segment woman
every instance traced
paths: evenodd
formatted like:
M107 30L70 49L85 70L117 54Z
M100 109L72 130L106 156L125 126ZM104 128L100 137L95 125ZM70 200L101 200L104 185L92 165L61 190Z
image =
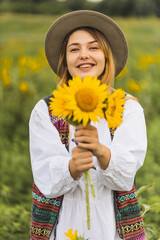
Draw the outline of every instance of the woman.
M34 180L33 191L33 199L31 235L31 239L52 239L61 240L66 239L64 233L70 229L77 230L79 235L84 235L85 239L97 240L140 239L145 239L143 223L137 198L135 192L134 180L136 172L143 164L146 152L146 130L143 109L137 101L126 96L125 110L123 116L123 122L116 130L113 138L110 133L106 120L101 119L99 123L93 124L88 124L85 128L80 124L76 129L63 120L63 126L59 126L62 122L58 121L56 117L49 115L47 104L49 98L38 102L32 112L30 122L30 147L32 168ZM46 37L45 48L47 58L50 65L53 70L60 78L60 84L66 83L74 76L78 75L83 79L86 75L96 76L100 79L102 83L106 83L109 87L110 92L114 91L113 88L114 79L121 71L124 68L127 58L128 49L126 40L123 33L116 23L108 17L100 13L91 11L82 10L67 14L58 19L51 27L48 32ZM91 229L88 230L86 222L86 212L83 171L90 169L96 194L96 199L90 198L90 209Z

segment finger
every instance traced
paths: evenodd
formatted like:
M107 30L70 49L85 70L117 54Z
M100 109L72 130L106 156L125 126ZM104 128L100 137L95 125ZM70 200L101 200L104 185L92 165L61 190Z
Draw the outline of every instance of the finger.
M87 149L91 151L95 150L96 149L96 145L98 144L91 143L87 143L79 142L78 145L78 147L85 149Z
M85 157L78 159L77 163L80 165L92 164L93 162L93 158L89 156L90 157Z
M88 138L93 139L97 139L98 141L98 135L97 131L91 131L82 129L82 130L79 131L74 134L74 139L72 140L76 141L76 139L80 137L85 137L83 138L90 139Z
M76 129L77 131L82 129L86 129L91 130L92 129L96 129L96 127L92 126L93 125L87 124L84 128L82 124L81 124L77 126Z
M76 170L80 172L83 171L84 171L95 166L94 165L93 161L91 161L91 158L85 158L87 159L82 159L77 162L76 162L73 160L75 164Z
M79 155L78 154L79 158L91 158L93 161L92 156L93 158L93 153L90 151L85 151L78 153Z
M75 131L74 136L74 137L83 136L90 136L91 135L91 131L90 131L87 129L82 128L82 129Z
M75 156L72 156L72 159L77 167L77 168L87 164L92 164L93 162L93 158L91 157L75 158Z
M83 124L79 124L78 127L77 125L75 131L77 131L83 128Z
M97 142L95 141L98 140L93 137L92 137L88 136L90 137L86 136L78 136L80 137L76 137L75 136L74 141L78 143L83 142L81 143L86 143Z
M93 153L87 149L86 151L86 149L77 147L78 148L73 151L72 152L72 156L75 158L82 158L93 157Z
M98 136L97 128L93 127L94 126L89 125L89 127L81 128L77 129L77 131L75 131L74 135L75 137L80 136L84 136L82 135L87 136L92 136L90 135L94 136L92 135Z
M90 151L85 149L78 146L77 146L72 149L72 153L78 153L78 154L82 152L88 152L93 153Z
M91 164L87 164L82 166L81 171L83 172L89 169L94 167L94 164L92 162Z

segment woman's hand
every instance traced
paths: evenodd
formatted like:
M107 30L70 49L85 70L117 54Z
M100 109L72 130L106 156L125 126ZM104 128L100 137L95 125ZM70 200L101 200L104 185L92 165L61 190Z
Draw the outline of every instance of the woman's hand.
M82 148L91 150L94 156L98 155L100 143L99 142L98 133L96 127L93 126L89 124L85 127L82 126L84 125L81 125L77 126L74 136L74 142L78 143L78 146Z
M111 155L109 149L99 142L97 128L89 124L85 127L82 126L84 125L81 125L77 126L74 136L74 141L79 145L77 146L83 149L89 150L94 154L92 155L96 156L99 162L99 164L102 169L106 169L108 167Z
M69 167L70 173L74 180L77 180L83 173L85 171L93 167L94 166L93 161L93 153L90 151L82 148L78 146L72 149L72 158L69 163Z

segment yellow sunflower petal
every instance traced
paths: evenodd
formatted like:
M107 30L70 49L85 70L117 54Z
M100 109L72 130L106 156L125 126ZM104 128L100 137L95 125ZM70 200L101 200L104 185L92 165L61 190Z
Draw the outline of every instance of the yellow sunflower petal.
M72 228L68 230L68 233L65 233L65 237L66 235L69 239L70 240L76 240L77 238L77 231L78 233L77 229L73 234L73 229Z
M123 105L125 104L125 98L124 100L125 92L121 89L117 89L115 92L108 97L108 105L105 113L107 120L109 129L110 128L115 129L122 123L123 119L123 113L124 109Z
M68 87L65 85L62 86L64 87L58 86L58 89L53 91L52 95L53 93L53 96L55 96L50 98L49 110L51 111L52 115L54 115L58 117L58 118L62 117L65 118L69 115L73 113L72 112L71 110L66 108L65 105L65 95L69 94L68 93Z
M85 127L89 121L89 117L86 112L84 112L83 117L83 126Z

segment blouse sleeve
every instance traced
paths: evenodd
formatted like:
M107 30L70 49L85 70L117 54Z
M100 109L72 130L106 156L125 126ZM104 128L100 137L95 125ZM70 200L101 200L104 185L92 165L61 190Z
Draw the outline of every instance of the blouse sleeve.
M143 164L146 153L147 145L146 127L143 110L138 102L130 99L126 101L123 122L116 130L114 134L114 138L107 147L111 150L111 157L109 165L107 169L103 170L97 165L98 176L101 182L108 188L113 190L122 191L127 191L131 190L133 185L135 176L137 171Z
M40 100L36 105L31 114L29 125L30 145L30 149L31 163L34 181L39 189L46 197L51 198L57 197L64 194L69 191L75 189L77 185L77 181L74 181L70 174L69 169L69 161L71 157L69 153L66 149L64 144L62 144L59 134L57 130L53 125L50 120L48 112L48 108L44 100Z

